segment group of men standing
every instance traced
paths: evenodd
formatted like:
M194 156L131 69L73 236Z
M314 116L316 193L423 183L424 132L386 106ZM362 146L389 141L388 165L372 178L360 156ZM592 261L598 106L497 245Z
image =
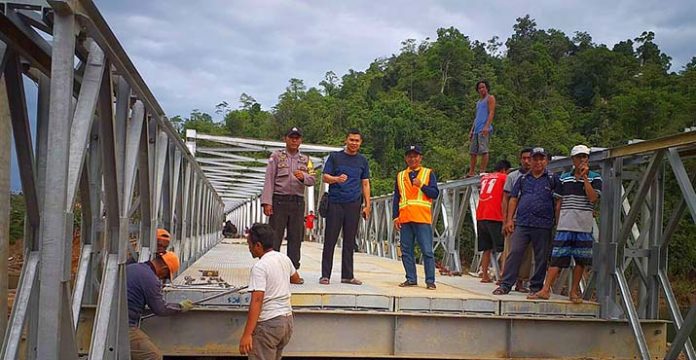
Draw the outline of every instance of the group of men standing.
M481 197L477 213L479 238L479 250L484 252L482 260L482 282L491 282L488 272L492 251L504 250L502 278L492 294L507 295L515 285L515 290L530 293L528 298L540 300L549 299L552 286L561 269L570 267L572 258L575 263L569 296L573 303L582 303L579 287L579 282L585 267L591 265L593 241L594 207L601 193L602 181L599 174L589 170L589 159L590 149L584 145L576 145L571 151L573 169L558 176L548 172L549 154L541 147L523 149L520 153L521 168L505 176L510 164L503 161L496 164L496 173L484 175L481 180ZM533 254L534 268L530 275L528 290L520 273L521 269L529 269L531 260L525 259L530 247ZM552 243L552 233L555 226L556 233ZM505 242L501 241L501 233L505 235ZM501 179L505 184L500 187Z

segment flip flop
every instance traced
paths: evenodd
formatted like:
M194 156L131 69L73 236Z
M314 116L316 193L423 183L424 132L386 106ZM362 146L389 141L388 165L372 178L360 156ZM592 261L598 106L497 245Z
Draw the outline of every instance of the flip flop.
M355 278L351 278L353 279L341 279L341 283L349 284L354 285L362 285L362 281L359 280Z
M491 283L494 281L490 279L481 279L480 282L483 283Z
M533 293L527 296L527 299L532 300L547 300L551 297L549 295L543 296L545 295L541 295L537 292L535 293Z
M320 277L319 283L323 285L329 285L330 283L330 282L329 278L323 277L321 279Z

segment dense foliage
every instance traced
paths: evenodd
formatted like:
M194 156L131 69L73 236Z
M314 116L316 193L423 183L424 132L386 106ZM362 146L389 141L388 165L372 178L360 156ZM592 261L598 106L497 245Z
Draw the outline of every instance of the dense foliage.
M696 124L696 56L682 69L672 72L670 57L659 49L653 32L644 32L634 39L628 39L611 46L594 43L589 33L577 32L570 36L556 29L538 29L534 20L527 16L517 19L512 36L503 42L496 37L484 42L472 40L454 27L438 29L436 40L405 40L399 53L375 60L363 71L351 70L341 77L329 71L318 87L307 88L301 79L291 79L287 88L271 111L264 111L252 96L243 93L240 107L234 110L226 101L217 106L225 121L216 124L210 115L195 110L189 118L173 117L173 122L181 128L195 128L204 133L280 140L283 130L292 125L302 126L306 143L341 144L346 128L357 127L366 134L363 152L370 160L374 193L383 194L392 191L394 174L403 166L402 148L414 142L424 146L427 166L435 168L441 180L457 178L465 174L468 164L468 133L474 117L474 105L478 97L474 84L480 79L487 79L497 100L490 164L501 158L507 158L516 164L515 154L522 145L542 145L556 155L565 155L574 144L581 143L602 147L616 146L634 138L648 139L676 133ZM685 216L672 244L671 270L685 274L696 273L696 243L693 222Z

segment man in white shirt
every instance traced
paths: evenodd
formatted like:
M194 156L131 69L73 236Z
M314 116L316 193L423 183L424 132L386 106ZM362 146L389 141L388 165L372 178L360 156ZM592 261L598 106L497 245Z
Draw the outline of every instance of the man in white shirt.
M280 359L284 348L288 343L291 337L293 329L293 319L290 298L290 283L297 284L301 283L301 279L289 257L273 249L274 230L269 224L256 224L252 226L248 234L247 241L251 255L260 259L251 269L249 284L248 288L252 293L245 330L240 340L239 350L241 354L248 354L250 359Z

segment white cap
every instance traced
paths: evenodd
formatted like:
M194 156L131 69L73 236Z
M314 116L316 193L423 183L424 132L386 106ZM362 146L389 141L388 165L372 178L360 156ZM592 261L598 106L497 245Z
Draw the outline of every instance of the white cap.
M571 157L575 156L579 154L584 154L589 155L590 153L590 148L584 145L577 145L573 147L571 151Z

